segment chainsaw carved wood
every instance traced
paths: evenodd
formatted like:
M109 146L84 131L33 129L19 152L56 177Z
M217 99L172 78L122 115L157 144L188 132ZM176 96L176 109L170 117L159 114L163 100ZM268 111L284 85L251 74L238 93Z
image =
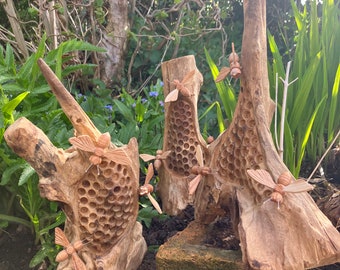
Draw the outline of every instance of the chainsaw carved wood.
M231 214L240 242L244 264L253 269L305 269L334 263L340 261L340 234L332 224L320 210L306 191L312 189L309 185L300 181L295 184L295 180L276 152L269 128L273 110L273 103L269 96L269 86L267 70L266 23L266 13L265 0L244 0L244 29L241 59L242 72L241 77L241 89L232 124L205 151L205 158L204 166L208 167L210 173L202 177L195 194L195 219L203 223L210 223L220 216ZM187 184L179 185L180 179L163 173L160 177L159 191L162 196L163 205L169 203L165 200L187 202ZM166 127L164 136L168 138L177 136L185 131L182 124L177 126L169 123L176 120L174 107L166 112ZM175 68L168 68L163 74L165 80L174 78L171 72L179 73ZM176 196L183 196L175 199L164 194L169 194L166 189L176 186ZM201 138L197 126L191 127L189 133L194 138ZM172 156L177 157L176 164L197 165L189 162L181 162L182 155L177 153ZM165 211L177 212L170 207L179 207L170 202L167 208L163 207ZM269 178L266 183L258 178L258 171ZM175 64L182 71L186 58ZM277 182L279 178L288 180L284 185ZM170 148L165 140L165 151ZM182 104L178 109L182 108L186 104ZM197 115L190 117L195 120ZM167 67L171 64L164 63Z
M207 153L207 147L205 142L199 131L197 112L197 106L198 96L203 80L201 73L197 69L193 55L180 58L168 61L162 64L162 70L164 82L165 108L165 122L163 146L163 153L170 151L166 158L162 161L162 165L158 170L161 181L158 184L158 189L162 202L162 208L167 214L176 215L194 200L194 195L189 197L189 183L195 176L190 171L193 166L198 164L196 156L196 152L198 145L202 148L203 153Z
M78 243L83 243L81 248L73 250L71 259L64 254L60 254L58 269L102 269L108 270L137 269L141 262L146 251L146 244L142 234L142 225L136 221L138 210L139 166L137 139L132 138L128 144L119 148L112 144L108 133L101 134L69 93L41 58L38 63L53 92L57 98L62 108L74 127L76 136L70 139L72 147L65 150L56 148L42 131L25 118L21 118L8 128L5 133L5 139L14 152L29 162L39 175L39 187L41 196L53 201L58 201L66 215L64 243L64 247L72 247ZM58 231L59 238L62 233ZM56 243L60 244L60 239Z

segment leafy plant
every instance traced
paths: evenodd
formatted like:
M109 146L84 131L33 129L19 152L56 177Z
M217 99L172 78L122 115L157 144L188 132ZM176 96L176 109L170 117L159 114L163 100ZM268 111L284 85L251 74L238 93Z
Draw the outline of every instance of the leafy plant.
M221 102L216 101L211 104L200 117L200 119L206 116L211 109L216 106L216 113L219 130L221 134L225 129L225 123L224 118L230 123L232 120L236 105L237 101L234 88L233 87L230 80L226 80L216 83L215 83L219 96ZM215 80L219 73L219 71L216 65L210 56L209 52L205 48L206 59L212 74L213 80ZM222 103L222 109L220 103L220 102Z
M297 30L295 38L295 44L290 81L299 78L289 89L287 99L287 118L285 126L284 160L294 175L298 176L305 153L313 161L321 155L328 143L332 141L335 132L340 126L340 110L338 106L339 98L338 92L339 84L339 60L340 50L338 45L340 28L338 23L339 11L332 0L323 1L323 5L318 5L316 1L310 1L310 12L307 12L307 5L305 5L302 12L299 11L294 1L291 0ZM273 61L270 65L269 70L272 97L275 96L275 78L276 74L284 79L285 74L283 61L274 37L268 32L269 47L273 57ZM318 17L318 8L322 8L322 15ZM278 95L279 104L282 104L282 96ZM283 86L279 84L279 93L282 93Z

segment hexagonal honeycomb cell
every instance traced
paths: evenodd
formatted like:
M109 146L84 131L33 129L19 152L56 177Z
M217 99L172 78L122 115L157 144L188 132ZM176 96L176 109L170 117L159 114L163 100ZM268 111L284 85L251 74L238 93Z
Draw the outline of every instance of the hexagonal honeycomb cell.
M169 105L172 106L169 110L173 113L169 114L169 131L167 135L167 146L164 148L167 150L171 150L171 154L167 157L166 163L167 167L175 173L181 176L190 176L190 168L198 163L196 157L196 149L199 141L195 132L194 119L192 103L184 98Z
M100 167L93 166L89 169L80 182L77 189L79 205L78 209L79 213L79 218L81 233L81 239L85 239L89 242L88 247L91 251L98 255L103 254L111 249L119 239L130 222L137 210L138 206L138 201L137 192L131 184L131 180L126 166L123 166L105 158L104 157L102 163L98 165Z
M239 107L234 116L233 125L229 127L227 134L223 143L217 150L215 154L217 155L216 162L216 167L219 175L223 178L227 178L228 181L255 191L254 194L254 198L256 202L262 201L262 196L270 196L271 190L255 182L251 182L245 173L248 168L257 169L259 165L264 162L264 155L260 146L256 126L252 103L249 96L241 95L239 97Z

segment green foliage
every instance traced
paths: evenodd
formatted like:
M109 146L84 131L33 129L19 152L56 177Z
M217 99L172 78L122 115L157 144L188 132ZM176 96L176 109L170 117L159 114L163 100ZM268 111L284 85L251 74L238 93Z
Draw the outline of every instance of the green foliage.
M305 153L312 161L322 154L327 145L334 138L334 131L340 128L340 109L337 105L339 101L338 89L339 85L339 61L340 49L337 45L340 41L340 27L338 20L340 13L332 0L323 1L323 5L317 4L315 0L310 2L310 13L305 5L301 13L294 1L291 0L296 26L295 47L293 57L293 63L290 81L299 77L297 82L291 85L288 91L285 133L285 139L284 160L294 175L298 176ZM272 97L275 96L275 76L277 72L279 77L284 78L285 74L283 60L273 36L269 32L268 37L270 50L273 56L273 60L269 67L269 71ZM318 8L322 9L322 16L318 16ZM282 101L282 96L278 94L279 105ZM283 91L283 86L279 84L279 93Z
M225 130L225 126L224 119L226 119L230 123L232 120L237 101L234 88L231 84L231 80L225 79L227 80L215 83L219 96L221 102L223 106L221 110L221 104L217 101L213 102L205 111L200 117L200 119L206 116L209 111L216 107L216 112L219 131L221 134ZM219 73L219 71L216 65L210 56L209 52L205 48L205 53L207 62L210 68L211 73L214 81Z
M133 85L140 85L147 78L160 75L159 68L161 61L170 59L190 54L195 55L197 65L199 70L204 74L208 72L205 62L204 47L208 48L214 59L225 60L221 57L225 54L227 39L232 39L238 46L241 42L243 24L242 19L243 13L241 1L227 1L221 2L201 1L200 3L193 1L156 1L150 6L137 5L138 15L134 16L134 22L131 27L129 35L130 41L130 46L127 57L127 62L132 69ZM203 86L203 88L213 87L213 84L208 83Z

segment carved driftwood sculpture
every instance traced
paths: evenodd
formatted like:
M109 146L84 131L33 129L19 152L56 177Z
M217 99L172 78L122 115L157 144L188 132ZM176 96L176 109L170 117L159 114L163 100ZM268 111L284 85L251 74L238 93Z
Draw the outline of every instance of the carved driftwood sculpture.
M137 269L141 262L146 251L146 244L142 234L142 225L136 221L138 210L139 166L137 142L135 138L131 139L128 145L118 148L112 144L108 133L101 134L73 98L43 61L39 60L40 67L52 90L75 129L76 136L70 139L70 143L74 146L66 150L55 148L44 133L25 118L21 118L6 130L5 138L9 146L20 156L28 161L37 172L40 178L39 185L41 196L60 203L67 218L65 225L65 235L57 228L56 233L56 243L61 244L65 247L67 254L61 253L57 259L60 263L57 269L102 269L108 270Z
M186 57L165 62L162 66L162 71L164 78L165 112L165 122L163 148L163 153L168 153L167 159L163 160L162 165L159 169L160 181L158 185L158 189L161 197L163 210L169 214L176 215L188 205L193 199L189 194L189 183L194 177L190 170L193 166L198 165L196 154L196 150L199 145L202 149L203 153L207 150L206 144L199 131L197 115L197 103L198 95L203 79L201 73L197 70L194 57L192 56L186 56Z
M244 0L244 33L243 38L241 88L233 120L229 128L208 147L208 151L204 147L205 159L204 165L208 167L210 172L203 177L196 191L194 206L196 222L210 223L221 215L231 213L241 244L243 260L251 269L304 269L334 263L340 260L340 234L320 210L306 191L311 189L307 183L298 182L294 179L276 152L269 129L274 103L270 100L267 70L267 62L265 0L248 1ZM187 86L187 91L194 94L188 97L183 95L165 108L166 122L164 140L164 150L172 150L172 156L165 161L160 173L159 193L162 199L164 211L174 214L188 202L188 184L189 168L197 164L196 156L197 145L205 146L199 134L197 123L196 106L198 89ZM188 71L196 69L192 60L181 58L164 63L163 70L164 82L182 78ZM191 156L183 154L185 141L181 138L187 133L191 135L187 139L193 139ZM202 83L198 78L192 78L190 85L198 87ZM282 184L277 184L279 177L289 181ZM169 92L169 83L164 90L166 96ZM188 115L183 108L191 109ZM271 198L275 202L265 202ZM262 177L268 177L265 183ZM190 123L187 129L185 123Z

